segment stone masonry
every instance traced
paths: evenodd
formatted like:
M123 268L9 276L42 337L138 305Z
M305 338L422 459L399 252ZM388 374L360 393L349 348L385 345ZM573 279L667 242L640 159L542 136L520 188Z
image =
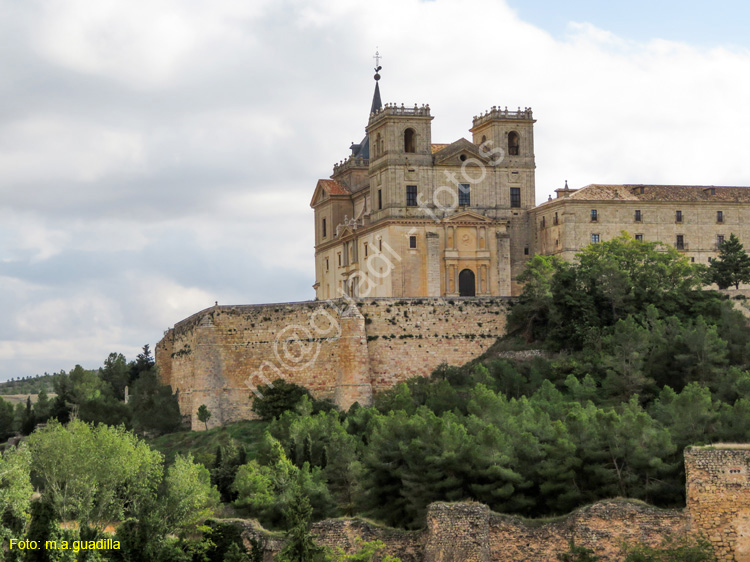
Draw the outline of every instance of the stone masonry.
M209 428L251 417L252 392L259 386L280 378L307 387L315 397L332 399L339 407L346 409L355 402L371 404L373 394L414 376L427 376L442 363L461 365L480 355L505 331L508 298L423 298L407 299L377 298L352 301L319 301L249 306L216 306L200 312L176 324L157 345L155 353L162 381L177 392L182 415L190 418L192 428L198 430L205 426L197 421L197 410L203 403L212 411Z
M693 447L685 450L685 461L687 488L687 512L690 523L691 532L704 535L713 545L718 559L722 561L750 562L750 481L748 477L750 465L750 445L718 445L705 447Z
M312 530L318 543L350 553L356 550L359 541L381 540L385 545L384 552L408 562L556 562L558 554L568 551L570 542L591 549L604 561L613 562L622 560L622 545L627 544L646 544L657 547L668 537L704 536L712 543L719 561L750 562L750 484L747 477L750 464L750 445L716 445L686 449L687 506L684 510L656 508L635 500L617 499L600 501L558 518L534 520L491 512L486 505L475 503L433 503L428 508L425 528L420 531L407 531L386 527L360 519L335 519L314 523ZM266 538L265 560L270 562L283 546L283 541L262 529L256 522L233 520L242 529L244 538Z

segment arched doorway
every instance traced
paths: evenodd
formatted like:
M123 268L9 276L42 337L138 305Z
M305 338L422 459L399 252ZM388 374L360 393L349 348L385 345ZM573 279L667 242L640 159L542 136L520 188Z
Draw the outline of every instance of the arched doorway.
M463 297L471 297L475 296L475 275L473 271L469 269L463 269L459 274L459 295Z

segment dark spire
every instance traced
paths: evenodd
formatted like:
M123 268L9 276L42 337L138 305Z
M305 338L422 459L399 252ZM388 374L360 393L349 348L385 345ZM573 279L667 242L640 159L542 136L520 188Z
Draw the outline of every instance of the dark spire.
M372 58L375 58L376 62L374 79L376 83L371 107L370 114L374 113L382 108L382 104L379 86L379 81L381 77L379 73L382 68L379 64L379 61L382 57L377 50L376 55ZM353 156L360 158L369 159L369 135L366 134L362 141L358 144L353 143L350 147Z
M373 98L371 109L371 114L381 109L382 105L379 87L380 74L379 73L382 68L379 63L381 56L376 49L376 53L374 57L376 61L375 73L374 78L376 82Z
M382 108L382 104L381 99L379 88L379 83L376 81L372 104L370 114L374 113ZM375 74L376 78L377 81L379 78L379 74Z

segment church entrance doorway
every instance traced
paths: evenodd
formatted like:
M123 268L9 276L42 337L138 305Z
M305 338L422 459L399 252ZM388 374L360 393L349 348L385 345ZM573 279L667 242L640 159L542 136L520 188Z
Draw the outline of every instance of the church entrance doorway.
M459 274L459 296L464 297L471 297L475 296L475 275L473 271L469 269L463 269Z

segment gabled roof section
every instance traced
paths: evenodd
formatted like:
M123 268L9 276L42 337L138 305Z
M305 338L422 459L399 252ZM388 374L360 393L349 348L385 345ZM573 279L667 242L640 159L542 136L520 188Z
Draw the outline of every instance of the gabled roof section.
M461 211L449 216L444 219L444 222L449 223L474 222L482 222L489 223L493 222L492 219L473 211L465 210L466 211Z
M350 196L352 193L348 187L338 181L330 179L319 179L310 203L311 208L316 205L326 196L330 197L335 196Z
M673 185L625 184L590 184L570 194L566 199L580 201L615 201L619 200L628 201L661 202L750 202L750 187L734 186L695 186Z
M449 163L448 161L457 156L463 152L481 161L490 162L489 154L486 156L482 154L477 146L473 143L464 138L462 138L448 145L441 145L444 147L433 153L434 163L437 165L443 163ZM450 163L455 165L455 162Z

